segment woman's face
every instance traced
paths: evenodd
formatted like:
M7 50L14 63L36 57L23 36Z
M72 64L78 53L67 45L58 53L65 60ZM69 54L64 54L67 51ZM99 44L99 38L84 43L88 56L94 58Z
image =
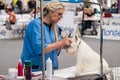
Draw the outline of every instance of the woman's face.
M64 12L64 9L57 9L59 10L52 12L54 11L50 11L50 15L49 13L50 17L50 22L52 23L56 23L60 20L61 20L62 17Z

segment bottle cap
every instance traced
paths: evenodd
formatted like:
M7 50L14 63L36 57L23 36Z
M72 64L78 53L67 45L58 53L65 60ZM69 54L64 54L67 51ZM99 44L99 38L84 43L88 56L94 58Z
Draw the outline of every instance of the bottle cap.
M48 60L51 60L49 57Z
M24 80L24 76L17 76L16 79L20 80Z
M20 62L22 63L22 60L20 58L19 61Z
M25 66L32 66L32 65L31 61L27 60L25 62Z
M9 68L8 71L8 76L11 77L16 77L18 72L17 73L17 69L15 68Z

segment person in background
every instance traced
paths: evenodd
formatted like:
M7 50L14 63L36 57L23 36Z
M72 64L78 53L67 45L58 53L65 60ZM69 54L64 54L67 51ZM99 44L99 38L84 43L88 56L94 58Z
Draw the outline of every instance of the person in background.
M91 7L90 3L86 3L85 7L83 9L83 18L88 18L93 17L95 13L93 8ZM89 28L91 28L91 26L93 22L92 20L86 20L82 22L82 25L81 34L84 35L84 31ZM96 30L94 29L96 33L97 34Z
M83 9L84 14L86 18L88 17L92 17L95 13L94 14L94 9L92 8L90 3L86 3L86 5Z
M120 13L120 0L117 0L117 12Z
M12 0L12 2L10 4L13 11L16 5L14 2L14 0Z
M35 7L35 1L33 0L29 0L27 4L28 4L28 10L33 10Z
M19 11L19 13L20 11L22 15L22 2L23 1L19 0L16 2L17 7Z
M9 24L15 24L16 22L16 15L12 9L13 8L8 8L6 11L6 12L9 16L7 20L9 22L11 23Z
M5 2L4 4L1 0L0 3L0 10L6 9L5 8Z
M45 63L48 58L50 58L51 59L53 63L53 67L54 69L58 69L58 57L60 49L66 48L69 47L72 42L71 38L64 38L63 40L60 34L60 32L57 25L55 24L60 20L61 20L62 17L65 9L65 7L62 3L58 2L51 2L46 4L43 10L43 20L44 26L43 24L44 30L44 47ZM30 60L32 63L32 69L33 73L35 71L41 71L42 69L42 47L41 38L42 40L41 31L41 18L37 18L33 20L32 20L29 24L26 29L25 34L24 40L22 54L21 53L21 58L23 65L25 62L25 60Z
M35 17L34 16L35 13L37 18L40 17L40 7L38 7L37 6L36 11L36 13L34 8L30 13L29 13L31 17Z

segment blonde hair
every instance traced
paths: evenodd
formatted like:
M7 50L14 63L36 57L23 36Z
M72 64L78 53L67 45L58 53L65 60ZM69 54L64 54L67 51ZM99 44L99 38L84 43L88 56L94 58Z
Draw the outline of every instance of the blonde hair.
M65 9L65 7L62 3L58 2L51 2L47 4L46 4L43 10L43 16L47 15L49 12L49 11L53 11L53 12L59 9ZM55 39L56 43L58 41L58 37L56 29L55 24L51 24L53 25L51 26L54 32Z
M43 14L44 16L47 15L49 11L55 11L59 9L65 9L65 7L62 3L58 2L49 2L51 3L46 4L43 10Z

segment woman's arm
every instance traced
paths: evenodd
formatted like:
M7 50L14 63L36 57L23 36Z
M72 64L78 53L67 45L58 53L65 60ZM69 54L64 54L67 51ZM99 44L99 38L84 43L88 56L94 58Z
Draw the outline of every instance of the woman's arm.
M53 50L63 48L66 46L70 46L71 42L72 42L71 38L66 38L62 40L51 44L48 44L48 45L44 50L45 53L47 53Z

